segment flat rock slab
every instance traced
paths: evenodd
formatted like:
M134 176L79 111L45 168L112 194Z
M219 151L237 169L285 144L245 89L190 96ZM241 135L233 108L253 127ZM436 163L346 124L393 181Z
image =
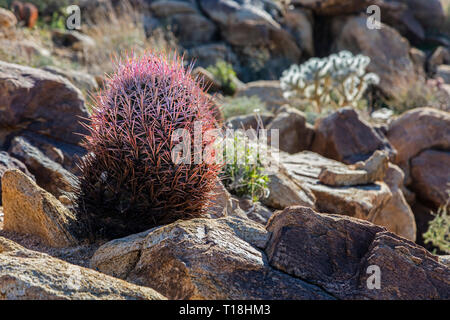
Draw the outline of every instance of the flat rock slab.
M384 206L391 197L391 193L388 186L384 182L380 182L364 185L333 187L322 184L319 179L320 174L323 169L338 172L349 171L347 166L337 161L331 160L309 151L306 151L292 155L281 154L281 161L291 178L300 184L309 188L316 198L316 207L319 211L324 212L346 215L370 221L374 220L377 214Z

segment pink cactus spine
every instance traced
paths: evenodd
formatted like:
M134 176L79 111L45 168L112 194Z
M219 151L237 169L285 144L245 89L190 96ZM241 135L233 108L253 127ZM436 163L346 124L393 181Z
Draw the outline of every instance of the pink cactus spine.
M191 66L184 70L183 59L175 55L167 56L150 53L142 57L129 57L125 60L118 62L117 72L107 80L105 90L97 97L90 123L87 127L89 131L85 145L89 153L82 161L80 167L82 172L78 200L78 206L80 217L88 226L93 235L109 238L142 231L154 226L178 220L201 216L213 198L212 191L221 165L202 162L194 165L195 150L193 144L191 149L192 159L191 164L174 164L171 158L171 152L174 145L172 138L174 131L181 128L189 131L193 140L195 122L201 123L203 135L207 130L214 129L216 124L213 114L211 101L204 91L204 85L190 76ZM204 146L212 141L202 142Z

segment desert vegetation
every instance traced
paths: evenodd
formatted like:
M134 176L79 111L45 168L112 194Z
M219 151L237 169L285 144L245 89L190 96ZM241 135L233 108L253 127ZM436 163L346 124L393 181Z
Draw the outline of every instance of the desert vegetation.
M137 0L115 1L0 0L0 299L215 299L219 300L386 299L450 299L449 219L450 153L450 3L446 0L356 0L284 1L262 0ZM368 285L371 277L368 266L378 266L383 276L376 291ZM373 26L367 6L376 4L382 19Z

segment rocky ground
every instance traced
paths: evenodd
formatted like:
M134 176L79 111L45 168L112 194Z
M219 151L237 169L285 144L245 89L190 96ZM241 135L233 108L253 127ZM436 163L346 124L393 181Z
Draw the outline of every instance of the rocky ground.
M444 30L448 24L445 8L449 8L447 1L377 1L384 11L382 28L374 33L368 29L363 11L372 1L312 1L292 0L290 8L277 1L254 1L188 0L184 1L143 1L129 48L146 50L161 30L167 31L159 41L196 59L195 71L209 81L218 106L226 94L221 82L204 69L221 59L229 62L236 71L234 99L257 96L268 108L260 117L266 129L278 129L280 133L280 171L268 170L268 195L257 201L233 195L217 180L217 197L203 218L176 222L110 241L87 242L71 227L76 221L74 202L79 173L78 160L87 153L81 144L92 102L88 95L100 89L104 75L112 70L102 54L112 52L101 39L106 39L99 22L74 31L36 27L30 30L8 10L0 9L0 42L9 52L0 54L0 299L421 299L450 299L450 260L447 253L424 241L423 236L434 213L449 201L450 175L450 42ZM345 107L311 119L309 114L293 107L283 94L279 79L281 71L310 57L327 55L344 49L371 57L369 69L380 76L380 84L372 88L373 100L386 96L381 109L374 104L365 109ZM256 128L258 124L253 113L224 119L224 127ZM382 269L381 287L376 290L368 289L368 267L374 265ZM81 11L94 17L108 1L80 1ZM122 18L109 24L120 29Z

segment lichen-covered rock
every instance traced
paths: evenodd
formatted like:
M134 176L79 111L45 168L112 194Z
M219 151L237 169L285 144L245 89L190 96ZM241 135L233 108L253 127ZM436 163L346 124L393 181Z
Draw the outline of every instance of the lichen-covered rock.
M99 248L91 260L91 266L99 271L115 275L134 283L151 287L171 299L332 299L332 297L319 288L274 270L268 266L265 255L261 250L267 243L269 234L262 226L254 222L237 218L223 218L215 220L203 219L195 219L187 221L179 221L150 231L146 233L112 241Z
M21 171L14 169L5 172L2 179L2 193L4 216L4 230L20 233L34 235L40 238L45 244L55 247L64 247L76 245L78 242L75 235L75 224L76 222L74 214L60 203L55 197L41 188L30 178Z
M310 208L292 207L277 213L270 219L267 229L273 233L266 249L270 264L281 271L319 286L340 299L448 299L450 295L450 268L440 263L437 258L421 247L412 242L388 232L383 228L364 221L343 216L316 213ZM367 286L374 271L368 267L379 268L379 286L376 290Z
M390 159L394 157L395 151L381 132L378 131L360 117L354 109L350 108L343 108L324 118L317 120L315 126L315 135L311 150L324 156L347 164L351 164L368 159L376 150L384 150L389 153Z
M152 289L138 286L89 269L73 265L45 254L26 249L15 243L0 236L0 300L6 299L11 300L165 300L163 296Z

